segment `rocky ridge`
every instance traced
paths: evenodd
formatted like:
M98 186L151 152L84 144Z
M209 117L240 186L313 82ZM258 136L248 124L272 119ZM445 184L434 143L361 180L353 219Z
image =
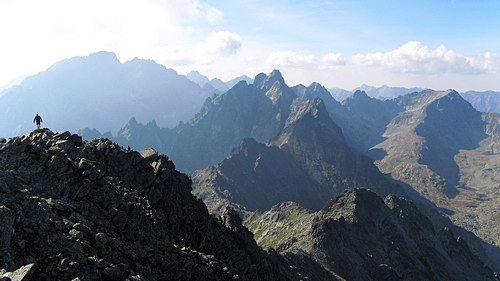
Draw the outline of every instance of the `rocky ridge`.
M139 152L127 150L104 138L98 138L91 141L82 141L81 137L65 132L54 133L46 129L41 129L24 136L0 140L0 224L0 267L7 271L13 271L25 265L35 263L37 267L32 280L252 280L295 280L308 278L300 276L278 255L261 250L238 219L228 210L217 218L209 215L203 203L191 195L190 181L187 176L175 170L175 165L164 156L149 148Z
M322 210L313 213L291 202L281 204L262 214L257 214L248 219L248 224L260 246L273 248L285 256L289 253L295 255L305 255L314 260L334 276L343 280L493 280L497 280L493 272L485 266L471 251L463 239L454 237L449 229L435 230L430 220L421 214L412 202L393 195L387 196L384 201L371 191L362 189L355 189L346 191L334 199Z

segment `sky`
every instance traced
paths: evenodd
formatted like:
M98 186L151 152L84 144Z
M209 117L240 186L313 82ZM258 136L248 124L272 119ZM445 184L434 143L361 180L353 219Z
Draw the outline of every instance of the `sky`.
M422 0L416 1L348 0L276 0L272 1L252 0L0 0L0 88L21 77L45 70L57 61L76 56L85 56L98 51L113 51L123 63L134 58L152 59L184 75L194 69L211 78L217 77L225 81L244 74L253 77L259 73L279 69L289 85L301 83L307 85L316 81L330 88L352 89L363 84L378 86L383 85L440 89L473 90L500 90L500 0Z

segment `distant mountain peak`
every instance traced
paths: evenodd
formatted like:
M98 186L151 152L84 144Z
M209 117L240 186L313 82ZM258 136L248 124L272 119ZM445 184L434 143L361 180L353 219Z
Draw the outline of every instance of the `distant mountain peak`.
M138 123L135 117L133 117L128 121L127 126L131 125L134 126L138 125Z
M101 51L93 53L85 57L94 59L103 60L115 61L119 61L115 53L114 52L106 51Z
M276 69L275 69L270 73L269 77L280 77L278 78L283 79L282 75L280 71Z
M196 70L192 71L185 75L188 79L200 85L201 86L203 86L210 81L207 77L201 74Z
M449 96L454 97L458 97L462 98L459 93L455 90L451 89L450 89L448 90L447 91Z
M247 84L251 84L255 81L253 79L245 75L243 75L238 77L237 77L231 80L226 82L226 85L230 88L231 88L235 85L241 81L245 81Z
M308 87L309 88L324 88L320 83L316 82L312 82Z
M366 93L365 91L361 90L356 90L351 97L346 98L349 99L359 100L363 99L371 99Z
M254 84L257 87L264 89L270 89L277 82L282 85L286 85L283 77L280 71L275 69L268 76L263 73L258 74L255 78L254 80Z
M355 91L359 90L367 92L368 91L375 90L376 88L376 87L365 84L362 84L362 85L354 89L353 91Z

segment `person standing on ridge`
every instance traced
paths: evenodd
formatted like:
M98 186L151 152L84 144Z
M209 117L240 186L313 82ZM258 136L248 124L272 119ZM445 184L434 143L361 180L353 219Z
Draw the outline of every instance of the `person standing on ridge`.
M41 122L43 122L42 118L37 113L33 121L36 125L38 130L39 129L40 129Z

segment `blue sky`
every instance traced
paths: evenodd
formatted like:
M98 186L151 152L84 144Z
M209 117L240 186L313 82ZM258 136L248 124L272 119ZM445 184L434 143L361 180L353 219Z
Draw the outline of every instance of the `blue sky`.
M114 51L122 62L137 57L154 60L182 73L197 70L211 78L216 77L226 80L244 74L251 76L277 68L281 70L289 84L319 82L327 86L351 89L361 84L428 87L437 89L478 90L500 90L500 16L500 0L454 1L356 1L228 0L80 0L12 1L0 0L0 37L3 43L0 48L0 86L20 76L44 70L56 61L73 56L82 56L102 50Z
M409 41L424 41L430 45L439 45L445 43L457 51L474 52L488 44L498 52L500 47L499 27L500 1L395 1L237 1L212 1L207 2L225 13L223 24L232 27L238 34L269 38L278 37L283 45L292 44L315 50L327 51L328 47L335 47L342 52L370 52L376 49L390 49ZM305 40L301 42L297 37L301 37Z

